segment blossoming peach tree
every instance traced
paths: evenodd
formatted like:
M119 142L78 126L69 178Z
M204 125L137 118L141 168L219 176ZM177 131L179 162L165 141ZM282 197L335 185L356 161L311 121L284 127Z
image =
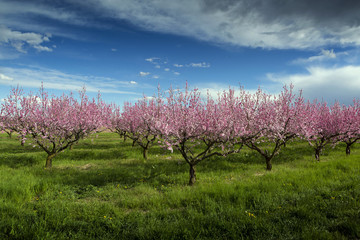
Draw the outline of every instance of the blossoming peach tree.
M52 168L52 159L59 153L63 151L81 139L99 130L108 124L108 117L111 113L111 107L103 102L99 94L97 99L89 99L86 93L85 88L79 92L79 99L75 98L73 94L49 97L47 92L42 87L36 95L29 93L26 97L20 88L13 89L9 97L5 99L2 109L3 114L11 119L11 122L5 122L5 128L13 128L19 133L20 139L23 143L27 142L31 143L34 147L38 146L47 153L45 168Z
M342 123L344 120L342 116L342 109L338 102L333 105L334 106L329 107L326 102L319 103L315 100L312 102L308 102L302 106L301 115L301 121L298 122L301 127L301 136L308 141L309 145L312 146L315 152L315 156L316 160L320 161L320 154L326 145L331 144L335 144L341 139L342 131Z
M27 121L33 109L34 104L33 103L37 101L35 96L30 95L24 98L24 92L21 88L17 87L16 88L12 88L8 97L4 99L4 101L1 106L1 112L2 126L4 131L17 132L22 144L23 146L26 133L26 130L29 126L29 121Z
M225 94L220 99L222 103L221 107L212 100L209 96L206 102L200 97L200 93L197 89L189 90L187 84L184 92L170 89L166 98L167 102L164 106L163 111L155 121L155 129L158 131L163 143L172 152L174 148L180 152L182 156L189 166L189 185L193 185L196 180L196 172L195 168L198 163L215 155L224 156L228 154L240 151L242 145L234 147L238 138L234 129L241 131L241 128L236 128L234 122L234 115L230 113L230 105L227 101L234 96Z
M341 123L341 132L340 141L344 142L346 145L346 155L350 155L351 150L351 146L360 139L360 101L355 99L354 98L353 104L348 106L343 106L342 113L342 117L343 121Z
M293 86L285 87L279 95L266 94L260 89L255 93L249 93L240 88L240 94L236 95L232 88L219 94L215 100L208 94L204 98L197 89L190 89L187 83L184 91L170 89L166 92L151 98L144 98L133 104L125 103L122 111L117 107L104 103L99 94L97 99L89 99L84 88L76 98L73 94L49 97L48 93L42 88L37 94L25 94L21 87L13 88L8 96L1 105L0 120L0 130L16 132L22 143L28 142L43 149L47 154L45 168L51 168L53 158L59 153L70 147L81 139L107 127L125 137L132 139L134 144L141 146L143 150L143 158L147 158L149 148L157 141L170 151L177 150L189 166L189 184L193 185L196 181L196 166L201 162L214 156L226 156L240 151L244 145L257 152L265 159L267 171L272 169L272 160L291 139L298 137L306 139L315 151L315 158L319 161L321 152L327 144L335 144L341 140L347 144L346 153L350 155L350 146L360 139L360 101L355 101L351 106L342 106L338 103L328 107L327 103L305 102L301 94L297 95L293 94Z
M0 133L3 132L4 132L9 136L7 137L12 138L13 132L14 134L14 129L10 128L6 128L5 125L11 125L6 123L12 120L6 116L3 115L3 113L0 113Z
M288 89L285 85L283 91L278 96L266 94L260 88L254 95L242 93L243 111L246 112L246 136L244 140L245 145L251 149L257 151L266 160L266 169L271 171L272 167L271 160L280 153L281 148L285 146L288 141L299 135L298 121L300 117L298 114L298 109L301 105L303 100L301 93L296 97L292 90L293 86Z
M162 104L160 100L156 102L151 98L149 99L145 97L133 105L128 102L124 103L123 111L121 112L119 108L116 108L112 115L111 120L112 124L111 129L125 139L130 138L133 142L133 146L136 144L142 148L143 152L143 157L146 161L148 157L148 151L155 141L157 139L158 131L155 130L154 125L155 118L160 118Z

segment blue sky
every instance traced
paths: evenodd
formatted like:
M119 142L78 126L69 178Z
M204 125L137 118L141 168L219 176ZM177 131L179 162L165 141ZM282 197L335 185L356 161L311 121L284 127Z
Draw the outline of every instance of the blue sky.
M85 0L81 1L25 0L0 0L0 99L5 98L12 87L19 85L27 91L36 92L42 82L47 90L55 94L79 90L84 84L89 94L95 96L100 89L104 100L122 105L123 101L135 101L144 95L151 96L156 93L158 83L164 91L171 86L183 88L187 80L191 87L198 87L204 94L208 91L215 96L217 92L241 86L250 91L256 90L258 86L270 93L279 93L283 85L293 83L297 92L301 88L305 97L311 99L317 98L332 102L336 100L348 104L360 95L360 15L360 1L340 0L297 1L263 0L173 0Z

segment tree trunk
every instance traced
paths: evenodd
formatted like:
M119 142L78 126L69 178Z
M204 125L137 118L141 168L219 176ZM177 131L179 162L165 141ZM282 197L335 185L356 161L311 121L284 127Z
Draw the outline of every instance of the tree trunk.
M136 140L133 140L132 147L134 147L136 143Z
M346 149L346 155L349 156L351 151L350 147L351 145L352 144L347 144Z
M143 148L143 157L146 161L148 158L148 148L144 147L146 148Z
M315 157L317 161L320 161L320 155L321 149L320 148L316 148L315 151Z
M45 168L47 169L51 169L52 167L52 160L55 156L57 154L48 154L46 161Z
M266 169L267 171L271 171L272 169L272 167L271 158L267 158L266 156L265 160L266 158L266 165L267 165Z
M196 182L196 178L195 165L191 165L190 163L190 173L189 171L190 175L189 184L191 186Z

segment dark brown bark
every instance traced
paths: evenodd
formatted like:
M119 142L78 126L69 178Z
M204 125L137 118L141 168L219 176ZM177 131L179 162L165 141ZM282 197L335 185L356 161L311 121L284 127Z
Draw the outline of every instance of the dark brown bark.
M146 161L148 158L148 148L143 148L143 157Z
M272 167L271 158L267 158L266 156L265 160L266 158L266 167L267 165L266 170L271 171L272 169Z
M52 160L55 156L57 154L48 154L46 161L45 168L47 169L51 169L52 167Z
M346 149L346 155L349 156L351 152L351 147L350 149L351 144L347 144Z
M195 165L191 165L190 163L190 172L189 170L190 175L189 184L190 186L194 185L194 184L196 181L196 176Z
M316 148L315 151L315 157L317 161L320 161L320 155L321 149L320 148Z
M8 138L10 138L11 140L12 136L12 132L5 132L8 134Z

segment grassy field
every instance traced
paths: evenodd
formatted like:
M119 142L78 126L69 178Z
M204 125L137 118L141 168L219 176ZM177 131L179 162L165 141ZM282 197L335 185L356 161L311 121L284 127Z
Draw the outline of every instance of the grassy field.
M131 147L131 142L122 142L116 134L102 133L97 138L82 141L71 150L64 151L54 159L52 170L44 170L46 154L39 149L27 145L23 148L16 139L8 139L5 134L0 134L0 239L360 239L360 144L353 147L351 156L345 158L345 146L340 144L335 149L327 148L322 155L322 162L316 162L311 148L304 142L291 143L273 160L273 170L269 172L265 170L265 163L262 157L255 152L245 149L240 153L224 158L216 157L200 163L197 167L197 183L191 187L187 186L188 180L188 166L177 152L171 153L156 146L150 149L148 162L143 161L140 147Z

